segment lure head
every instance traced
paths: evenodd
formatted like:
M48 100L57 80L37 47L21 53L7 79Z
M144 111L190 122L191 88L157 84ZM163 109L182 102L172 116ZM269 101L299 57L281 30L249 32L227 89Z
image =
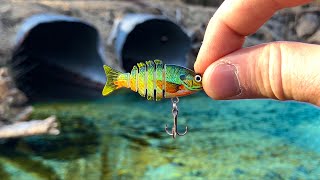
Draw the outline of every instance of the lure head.
M197 74L193 71L187 68L175 65L165 65L166 76L165 93L166 91L165 97L168 98L176 97L185 96L192 94L198 91L202 90L202 79L201 75Z
M185 69L179 76L181 83L185 88L186 89L192 91L199 91L203 89L202 86L202 79L201 75L197 74L193 71L189 69L185 68L183 69Z

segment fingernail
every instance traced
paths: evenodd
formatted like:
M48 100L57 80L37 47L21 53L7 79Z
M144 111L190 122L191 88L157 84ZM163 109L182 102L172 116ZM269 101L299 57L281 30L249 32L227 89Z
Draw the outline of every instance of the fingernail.
M214 89L214 93L219 99L223 99L235 96L240 94L241 90L236 68L234 65L226 64L218 64L214 69L211 75L211 85Z

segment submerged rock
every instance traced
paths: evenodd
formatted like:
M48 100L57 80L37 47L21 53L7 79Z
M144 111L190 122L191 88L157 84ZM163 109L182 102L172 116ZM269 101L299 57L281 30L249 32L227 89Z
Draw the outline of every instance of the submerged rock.
M29 148L26 152L42 157L46 159L71 160L72 159L83 158L91 154L94 154L97 150L100 139L99 136L100 136L94 123L87 119L80 117L69 117L65 116L63 121L60 121L61 129L61 134L57 136L45 136L31 137L23 139L20 143ZM22 149L23 152L27 149ZM19 148L16 149L19 151ZM60 119L62 118L60 115Z

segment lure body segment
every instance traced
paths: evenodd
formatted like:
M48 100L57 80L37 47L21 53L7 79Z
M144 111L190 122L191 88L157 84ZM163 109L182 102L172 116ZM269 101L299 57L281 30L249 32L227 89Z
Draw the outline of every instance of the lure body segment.
M187 68L175 65L165 65L159 60L152 61L148 61L139 63L131 69L131 73L122 73L111 68L111 67L104 65L104 69L107 77L107 81L102 93L104 97L109 94L113 91L122 87L131 88L132 91L138 92L141 96L145 97L149 100L154 100L158 101L164 98L170 98L184 96L192 94L198 91L202 90L201 76L196 74L195 72Z

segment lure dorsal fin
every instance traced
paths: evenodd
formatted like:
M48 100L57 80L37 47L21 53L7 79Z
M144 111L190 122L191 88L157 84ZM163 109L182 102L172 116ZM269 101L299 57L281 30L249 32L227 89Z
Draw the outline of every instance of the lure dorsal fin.
M160 60L154 60L154 63L157 65L163 65L163 62Z
M142 68L143 69L145 70L146 66L146 64L144 62L141 62L137 63L137 64L139 71L140 73Z

